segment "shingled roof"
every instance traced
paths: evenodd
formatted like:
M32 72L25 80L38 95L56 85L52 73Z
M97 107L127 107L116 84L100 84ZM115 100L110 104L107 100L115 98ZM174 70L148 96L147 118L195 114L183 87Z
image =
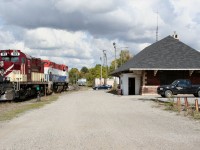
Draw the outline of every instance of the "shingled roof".
M163 39L147 47L140 52L127 62L110 74L115 75L124 72L132 70L200 70L200 52L199 52L194 49L171 36L168 36Z

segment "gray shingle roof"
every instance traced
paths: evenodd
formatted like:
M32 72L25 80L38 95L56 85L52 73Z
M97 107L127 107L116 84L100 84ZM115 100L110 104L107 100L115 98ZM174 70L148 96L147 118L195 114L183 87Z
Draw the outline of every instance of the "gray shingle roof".
M186 70L192 70L192 69L196 70L200 70L200 52L199 52L171 36L168 36L163 39L147 47L140 52L136 55L130 60L128 62L124 64L113 72L110 74L116 74L124 71L133 70L143 70L141 69L148 70L160 70L165 69L165 70L169 69L169 70L173 69Z

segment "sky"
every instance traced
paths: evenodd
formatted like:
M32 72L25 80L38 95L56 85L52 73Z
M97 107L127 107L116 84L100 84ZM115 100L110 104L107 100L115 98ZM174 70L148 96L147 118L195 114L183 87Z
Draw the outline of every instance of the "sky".
M149 45L156 41L156 28L158 23L158 41L173 34L175 30L181 41L195 49L200 51L200 0L31 0L0 0L0 49L19 49L23 52L31 56L50 60L60 64L65 64L72 68L76 68L80 69L84 66L90 68L101 63L100 57L103 57L103 50L106 50L108 66L115 57L115 51L112 43L116 42L116 52L118 57L121 50L128 49L133 56Z

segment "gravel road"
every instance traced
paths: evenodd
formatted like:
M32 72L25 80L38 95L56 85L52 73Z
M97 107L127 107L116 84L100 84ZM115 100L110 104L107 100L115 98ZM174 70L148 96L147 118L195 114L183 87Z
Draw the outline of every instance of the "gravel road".
M104 91L95 91L89 90L76 92L70 94L62 95L59 100L40 109L30 111L19 117L8 122L0 123L0 149L5 150L73 150L138 150L148 149L149 150L166 150L191 150L200 150L200 123L189 118L176 115L176 113L171 113L151 106L155 103L150 101L146 101L135 99L132 97L126 97L109 94Z

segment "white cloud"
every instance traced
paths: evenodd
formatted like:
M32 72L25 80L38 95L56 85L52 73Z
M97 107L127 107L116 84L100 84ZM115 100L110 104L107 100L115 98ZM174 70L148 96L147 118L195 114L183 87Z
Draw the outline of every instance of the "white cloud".
M118 55L120 51L120 47L128 47L131 52L135 54L148 45L155 42L156 34L156 13L158 10L159 36L159 40L171 34L175 31L178 33L180 40L194 48L200 51L200 40L199 38L200 30L199 26L200 22L200 0L165 0L153 0L149 1L143 0L101 0L72 0L35 0L31 2L28 0L4 0L0 2L0 45L1 49L13 48L16 49L21 49L25 52L31 55L54 60L60 63L67 63L72 67L76 67L80 68L84 65L90 67L101 61L99 59L102 54L102 49L106 49L109 62L114 59L114 49L112 43L116 41L118 49Z
M55 6L58 10L64 13L69 13L76 12L78 10L82 12L83 13L100 13L108 11L110 11L115 4L116 1L112 0L100 0L102 1L96 0L78 0L72 0L74 1L68 0L54 0Z

